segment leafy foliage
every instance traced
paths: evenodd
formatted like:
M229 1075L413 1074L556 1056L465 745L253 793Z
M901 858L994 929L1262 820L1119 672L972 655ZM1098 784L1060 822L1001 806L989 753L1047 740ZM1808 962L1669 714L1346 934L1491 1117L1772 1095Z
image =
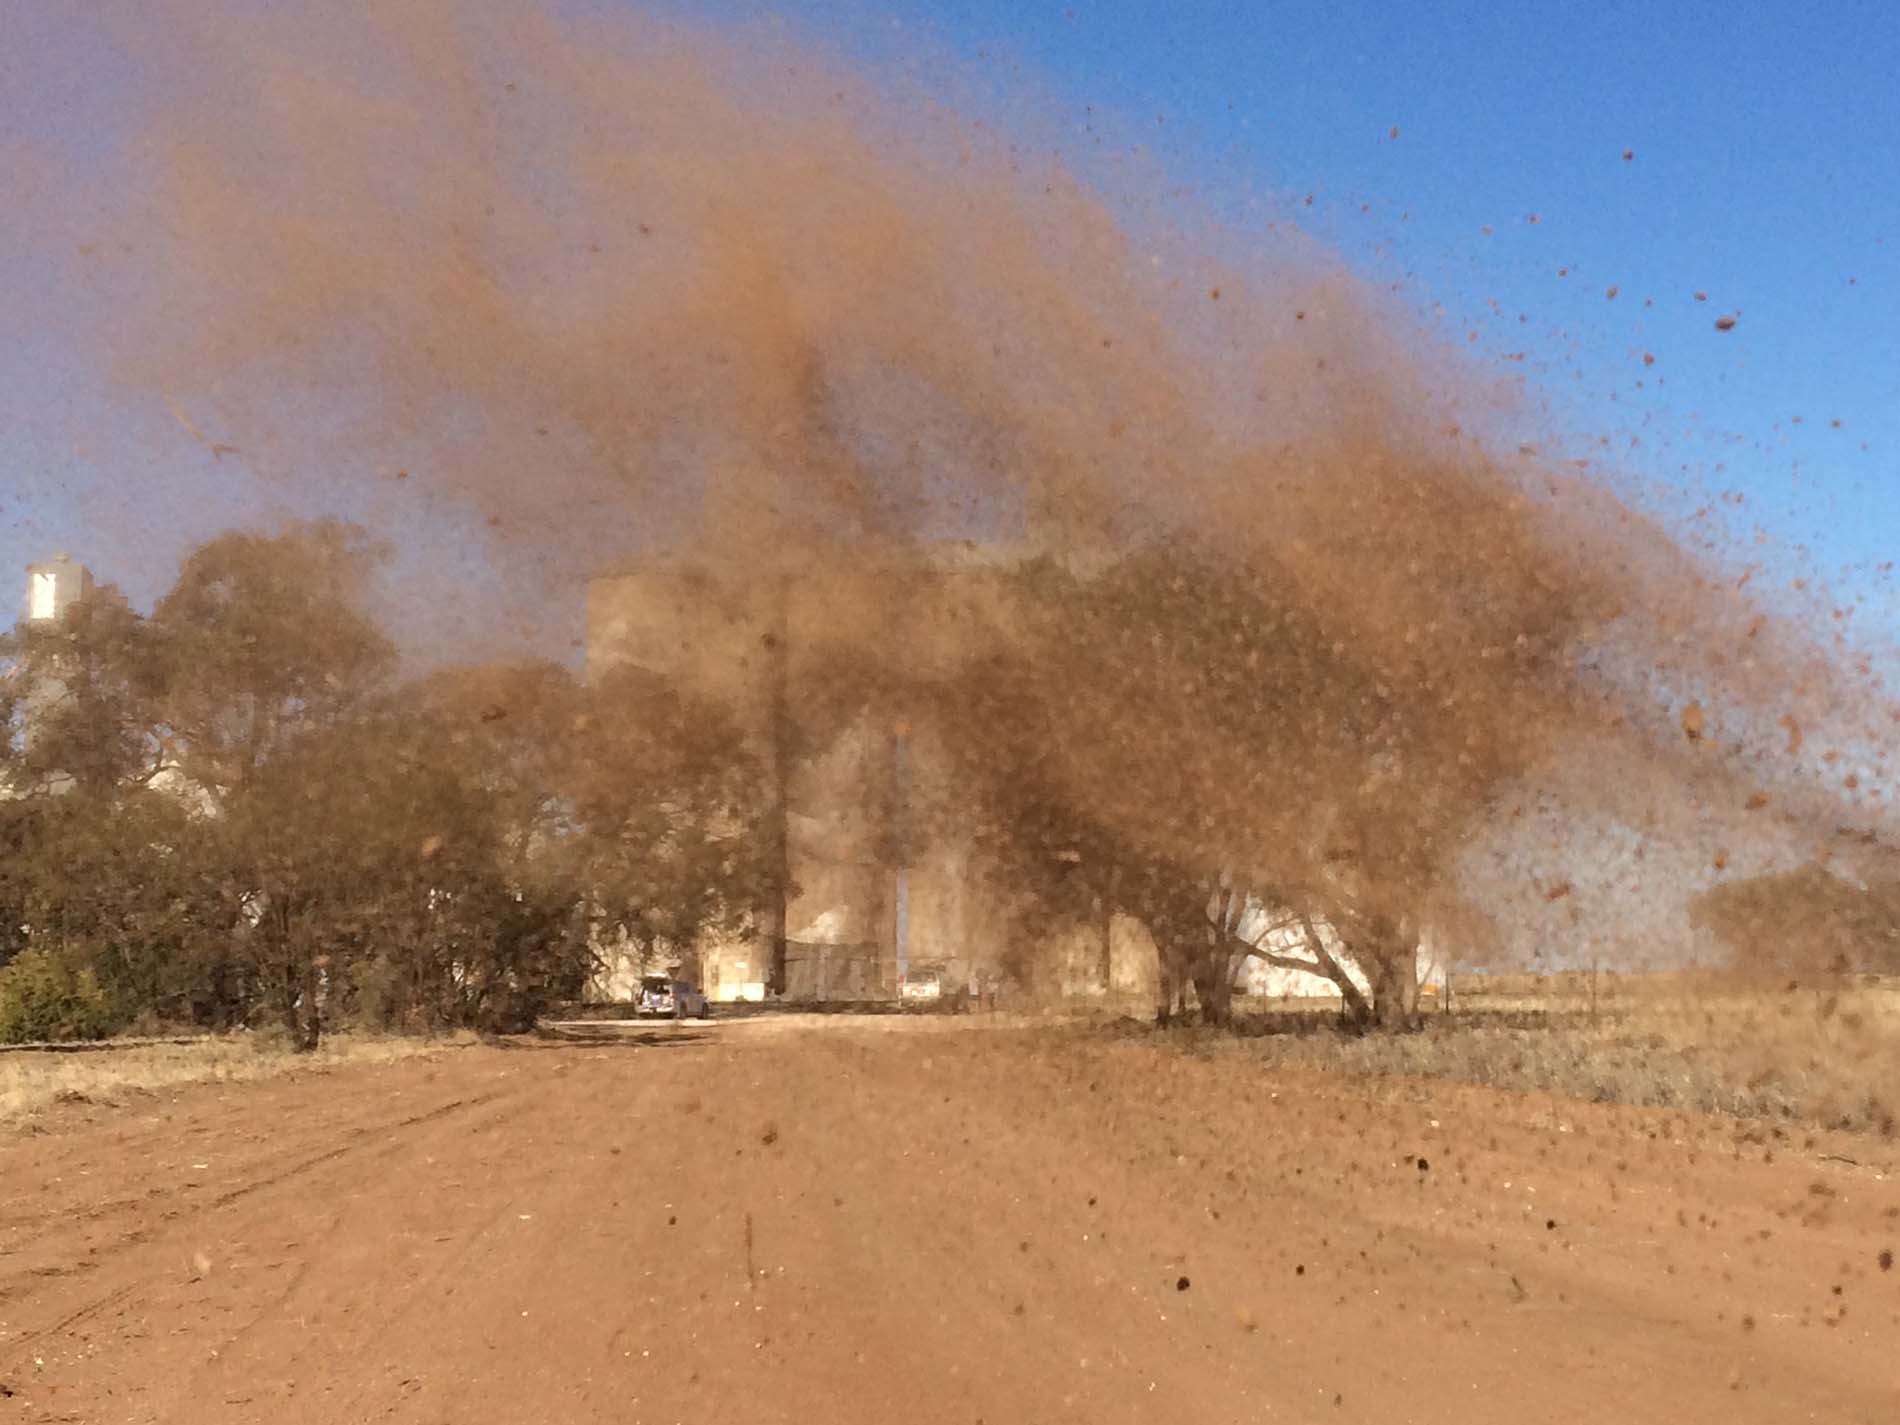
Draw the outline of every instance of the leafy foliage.
M66 958L47 950L31 949L16 956L0 969L0 1044L100 1039L112 1033L122 1023L111 999L90 967L74 967Z
M326 523L270 535L226 534L194 553L148 622L117 602L77 604L55 627L25 626L10 639L9 704L17 707L56 673L62 694L45 720L16 714L0 799L0 960L20 965L22 1024L89 1035L128 1014L219 1026L270 1016L307 1048L336 1020L418 1028L522 1028L549 999L578 996L609 932L682 953L708 930L748 924L767 890L752 853L748 763L735 730L716 712L631 673L589 688L555 665L447 670L404 685L394 680L394 650L357 601L379 553L352 528Z
M16 791L43 792L71 787L95 796L156 775L164 760L155 701L159 669L152 629L113 588L105 587L69 608L59 621L27 622L0 639L0 661L8 665L7 695L0 699L0 729L4 729L7 780Z

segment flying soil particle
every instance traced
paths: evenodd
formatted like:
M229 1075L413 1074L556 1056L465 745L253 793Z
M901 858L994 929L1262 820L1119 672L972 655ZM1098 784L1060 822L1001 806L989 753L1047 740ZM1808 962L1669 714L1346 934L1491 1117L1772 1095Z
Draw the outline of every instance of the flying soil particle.
M768 1123L761 1131L760 1136L761 1144L768 1147L776 1144L779 1138L779 1132L776 1126Z
M1177 1292L1186 1292L1191 1287L1190 1279L1186 1276L1181 1276L1177 1278L1175 1285Z
M1877 1263L1881 1271L1887 1272L1892 1270L1894 1262L1894 1252L1890 1249L1884 1249L1878 1254Z
M1416 1167L1418 1172L1422 1174L1429 1172L1429 1162L1425 1157L1421 1156L1416 1159Z

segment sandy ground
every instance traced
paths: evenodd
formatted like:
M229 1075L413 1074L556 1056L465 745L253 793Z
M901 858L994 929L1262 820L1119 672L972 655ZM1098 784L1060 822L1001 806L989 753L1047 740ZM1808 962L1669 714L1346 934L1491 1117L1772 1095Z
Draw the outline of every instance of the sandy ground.
M1404 1081L1369 1086L1082 1035L937 1023L832 1021L608 1028L606 1043L523 1043L274 1081L182 1087L119 1110L73 1104L0 1141L0 1421L796 1422L1249 1421L1400 1422L1882 1422L1900 1420L1900 1276L1880 1255L1900 1249L1900 1191L1883 1143L1766 1138L1729 1123Z

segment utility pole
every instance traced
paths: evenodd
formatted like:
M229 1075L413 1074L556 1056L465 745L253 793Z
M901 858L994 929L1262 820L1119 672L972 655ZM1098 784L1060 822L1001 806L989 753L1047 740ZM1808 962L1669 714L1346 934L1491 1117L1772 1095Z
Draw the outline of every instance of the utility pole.
M892 935L896 986L900 992L909 970L910 899L909 868L913 854L910 797L909 739L911 729L907 719L900 717L894 721L891 734L892 766L889 845L891 854L893 912Z
M772 625L765 638L768 666L769 773L768 858L772 885L768 907L769 964L766 984L771 995L783 997L787 988L788 925L791 889L791 853L789 843L789 792L791 749L791 713L789 701L789 666L791 575L786 573L778 578Z

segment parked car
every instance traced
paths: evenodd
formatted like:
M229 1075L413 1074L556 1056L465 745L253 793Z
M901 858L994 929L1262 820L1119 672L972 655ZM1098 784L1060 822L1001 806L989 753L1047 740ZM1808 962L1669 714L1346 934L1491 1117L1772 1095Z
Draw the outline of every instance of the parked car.
M641 982L634 1005L638 1016L666 1016L678 1019L710 1017L710 1005L702 991L687 981L666 975L645 976Z
M943 990L942 977L937 971L919 971L907 974L900 986L900 1000L906 1003L934 1003L942 998Z

